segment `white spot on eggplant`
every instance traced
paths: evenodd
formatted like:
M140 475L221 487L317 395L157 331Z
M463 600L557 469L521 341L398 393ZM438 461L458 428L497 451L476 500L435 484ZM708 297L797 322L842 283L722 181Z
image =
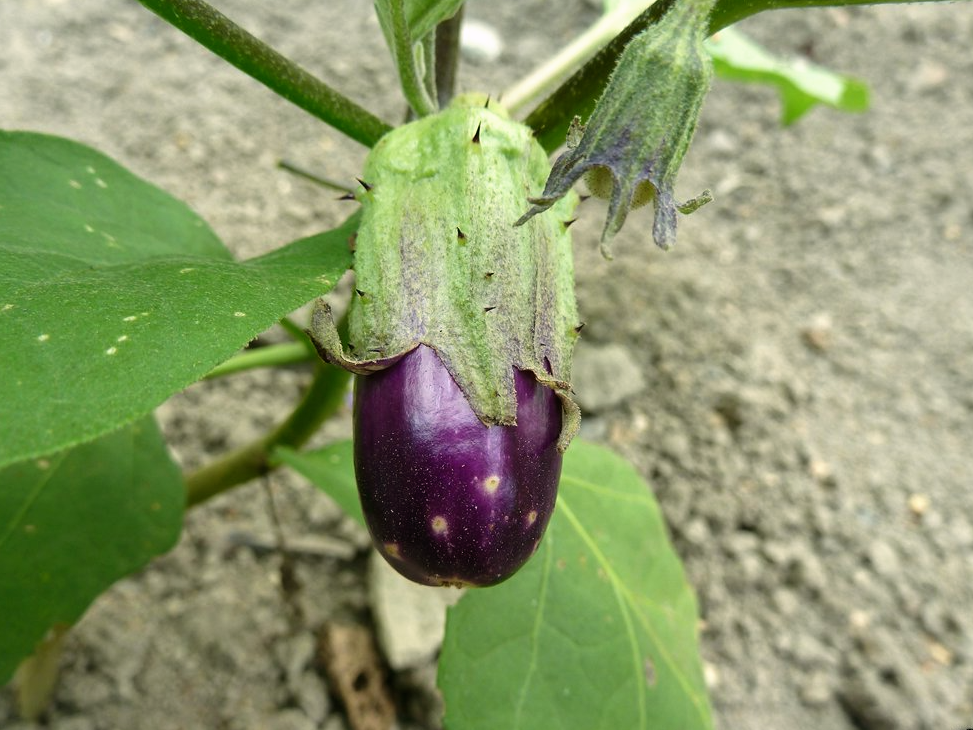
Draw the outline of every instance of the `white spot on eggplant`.
M400 549L398 544L393 542L384 543L384 549L387 556L394 558L400 558L401 554Z
M448 529L448 521L442 516L437 515L431 520L430 525L435 534L444 534Z
M538 516L538 512L535 510L531 510L527 516L527 525L529 526L533 525L536 520Z
M49 340L50 339L50 335L45 333L38 336L37 339L40 342L45 342Z
M484 480L483 487L486 492L491 495L496 493L500 484L500 477L496 475L491 475Z

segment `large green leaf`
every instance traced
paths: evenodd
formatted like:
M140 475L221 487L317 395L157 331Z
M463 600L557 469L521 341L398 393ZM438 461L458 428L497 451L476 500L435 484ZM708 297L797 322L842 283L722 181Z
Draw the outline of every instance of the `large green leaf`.
M30 654L52 626L74 624L93 600L116 580L133 572L174 545L181 530L185 493L179 469L170 459L154 420L147 418L120 430L57 455L11 465L0 471L0 649L0 686L6 682L20 661Z
M284 447L277 448L274 453L275 458L294 469L331 497L347 514L363 526L365 525L357 489L354 472L352 442L345 439L314 451L300 452Z
M719 76L732 80L770 84L778 88L782 104L782 124L787 125L793 123L816 105L824 104L846 112L861 112L869 107L868 85L859 80L839 74L801 59L782 59L771 54L735 28L724 28L705 43L714 61L714 69Z
M236 263L205 223L181 202L135 176L100 153L72 141L39 134L0 132L0 421L0 465L60 450L110 431L150 411L170 395L197 380L285 314L332 288L351 261L347 242L356 224L354 217L338 229L296 241L263 257Z
M518 574L495 588L469 591L448 613L446 635L440 660L439 683L445 698L445 725L450 730L618 730L701 730L713 727L698 653L696 601L667 537L661 515L650 491L631 466L603 448L576 441L566 454L557 508L537 554Z

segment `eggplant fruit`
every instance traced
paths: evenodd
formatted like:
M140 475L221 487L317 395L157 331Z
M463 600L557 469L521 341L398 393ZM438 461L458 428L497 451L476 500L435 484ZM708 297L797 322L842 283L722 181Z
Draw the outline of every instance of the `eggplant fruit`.
M562 407L554 390L538 382L533 373L514 370L517 405L516 426L483 424L433 348L421 344L385 370L356 377L354 409L354 463L363 512L374 543L389 563L408 579L428 585L489 586L507 579L534 554L554 509L562 459L557 444L562 422Z

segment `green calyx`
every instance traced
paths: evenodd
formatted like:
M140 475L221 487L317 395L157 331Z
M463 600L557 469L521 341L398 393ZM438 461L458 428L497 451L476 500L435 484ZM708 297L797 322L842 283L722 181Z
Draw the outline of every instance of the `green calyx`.
M526 198L542 189L548 170L547 156L526 126L511 121L503 111L479 97L459 97L448 109L400 127L383 137L367 158L358 199L364 208L355 246L356 291L348 315L348 355L344 351L326 306L319 305L312 322L312 336L324 358L362 375L389 366L421 343L435 349L481 421L488 425L515 425L517 403L513 368L531 372L560 395L565 416L559 448L565 448L577 429L580 413L570 397L571 358L579 327L574 291L571 241L568 229L577 200L574 194L563 196L548 212L519 227L513 226Z
M582 128L577 120L569 133L568 150L556 160L542 194L530 200L534 205L517 223L525 223L560 200L583 174L596 194L610 189L609 209L602 237L602 251L608 256L607 243L621 228L630 209L651 200L655 209L653 240L664 250L676 243L676 212L689 213L712 199L708 191L685 203L676 203L673 196L674 180L694 134L700 109L712 78L712 64L703 44L708 29L708 17L715 0L679 0L660 21L632 39L623 52L612 75L587 124ZM606 173L611 184L605 184Z

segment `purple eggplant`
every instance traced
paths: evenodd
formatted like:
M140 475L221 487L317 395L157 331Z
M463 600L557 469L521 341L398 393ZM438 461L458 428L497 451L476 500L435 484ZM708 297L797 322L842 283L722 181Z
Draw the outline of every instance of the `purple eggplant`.
M421 344L385 370L356 378L354 413L355 470L364 515L375 544L388 562L407 578L428 585L479 586L494 585L515 573L535 551L554 509L562 459L557 447L563 412L557 395L528 372L516 370L517 422L516 426L487 426L482 423L433 348Z

